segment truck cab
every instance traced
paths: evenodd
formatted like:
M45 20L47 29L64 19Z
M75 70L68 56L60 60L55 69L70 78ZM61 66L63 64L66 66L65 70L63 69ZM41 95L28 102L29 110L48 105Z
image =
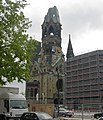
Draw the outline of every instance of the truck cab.
M25 96L21 95L23 94L8 93L2 93L0 96L0 114L4 114L9 117L14 117L12 118L20 117L23 113L28 111L28 108Z

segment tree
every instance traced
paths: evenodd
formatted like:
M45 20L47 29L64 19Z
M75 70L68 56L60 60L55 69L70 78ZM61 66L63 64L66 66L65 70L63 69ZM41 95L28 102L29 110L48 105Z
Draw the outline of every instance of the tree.
M30 79L30 72L31 58L33 54L32 49L33 51L36 46L36 41L34 40L26 33L28 28L31 26L31 23L28 18L25 18L23 11L23 10L27 4L26 0L17 0L14 2L10 0L5 0L0 3L0 84L3 85L9 82L9 83L15 80L18 80L18 82L22 82L22 80L26 80Z

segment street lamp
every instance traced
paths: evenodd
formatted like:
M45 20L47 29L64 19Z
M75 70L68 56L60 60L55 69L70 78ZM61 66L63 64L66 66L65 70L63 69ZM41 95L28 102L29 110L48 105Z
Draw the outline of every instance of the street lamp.
M59 116L59 112L60 98L60 90L61 92L63 88L62 84L63 85L62 77L64 77L64 75L61 75L59 72L58 68L56 68L56 74L53 72L55 71L50 71L50 75L52 72L53 74L57 76L56 89L57 87L57 102L56 100L57 108L57 118Z
M59 73L58 71L57 78L58 78L57 85L58 97L58 107L57 108L58 112L57 116L59 116L59 106L60 102L59 98L60 100L59 95L59 86L60 88L59 83Z
M59 68L56 68L57 76L57 81L56 85L57 87L57 100L58 98L57 107L57 116L59 116L59 111L60 99L60 90L61 92L63 88L62 84L63 86L63 82L61 77L63 77L63 75L60 75L58 69Z

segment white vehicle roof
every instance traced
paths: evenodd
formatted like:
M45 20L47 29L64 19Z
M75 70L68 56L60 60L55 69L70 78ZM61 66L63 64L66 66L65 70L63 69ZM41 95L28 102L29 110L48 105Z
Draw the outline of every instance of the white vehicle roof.
M1 87L0 85L0 94L5 93L13 93L18 94L19 92L19 88L13 87L3 87L5 86Z
M4 93L0 95L0 98L3 99L4 98L12 100L25 100L25 96L24 96L21 94L8 93Z

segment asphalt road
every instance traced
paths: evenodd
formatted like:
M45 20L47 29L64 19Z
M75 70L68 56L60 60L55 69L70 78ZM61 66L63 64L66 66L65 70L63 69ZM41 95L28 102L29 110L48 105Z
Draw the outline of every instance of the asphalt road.
M67 117L59 117L58 120L97 120L93 118L82 118L78 117L80 118L74 117L69 118Z

